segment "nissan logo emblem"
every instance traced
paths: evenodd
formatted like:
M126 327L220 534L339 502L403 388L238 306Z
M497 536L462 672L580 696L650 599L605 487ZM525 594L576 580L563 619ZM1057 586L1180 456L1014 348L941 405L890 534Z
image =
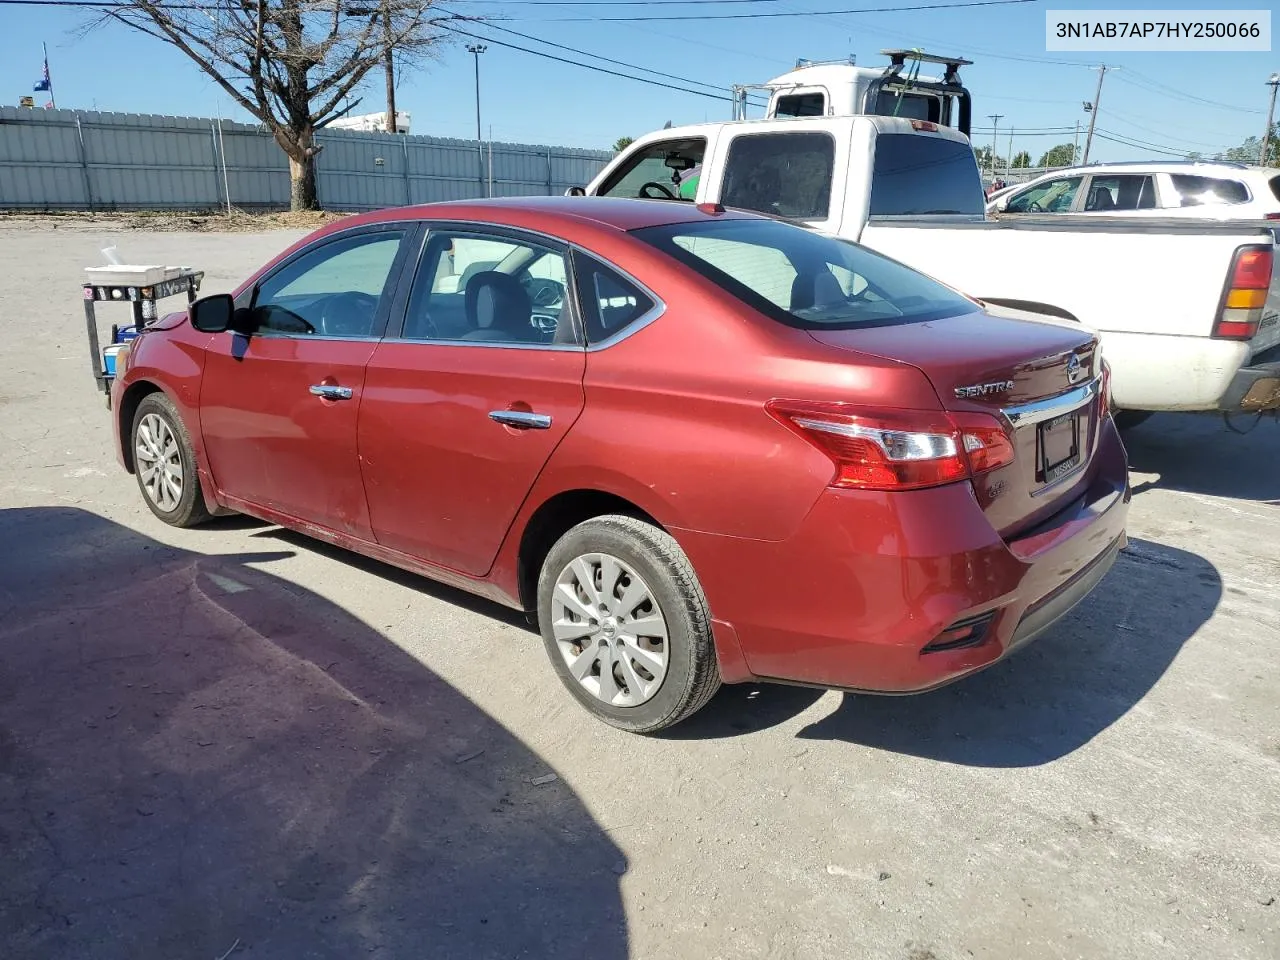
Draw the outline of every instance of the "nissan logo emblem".
M1074 383L1080 378L1083 372L1082 365L1078 355L1072 353L1068 359L1066 365L1066 371L1069 382Z

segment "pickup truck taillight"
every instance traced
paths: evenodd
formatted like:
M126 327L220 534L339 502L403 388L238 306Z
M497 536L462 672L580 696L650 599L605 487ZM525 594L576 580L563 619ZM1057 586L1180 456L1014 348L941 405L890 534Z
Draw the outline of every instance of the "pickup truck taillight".
M1244 246L1237 250L1228 279L1220 313L1213 332L1213 338L1232 340L1250 340L1256 334L1267 298L1273 267L1273 251L1271 246Z
M774 400L765 405L771 415L828 456L836 467L830 486L871 490L903 490L930 487L960 481L1010 463L1015 459L1012 440L999 420L987 414L899 410L873 410L844 403Z

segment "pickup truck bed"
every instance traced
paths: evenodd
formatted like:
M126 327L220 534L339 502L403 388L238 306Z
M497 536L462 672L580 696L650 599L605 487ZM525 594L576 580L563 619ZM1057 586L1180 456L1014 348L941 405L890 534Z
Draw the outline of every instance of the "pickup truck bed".
M858 240L867 246L900 260L980 300L1023 309L1045 311L1087 323L1102 334L1104 354L1114 369L1113 392L1117 407L1141 410L1212 410L1237 407L1248 389L1232 390L1239 373L1280 345L1280 274L1273 274L1260 328L1251 342L1211 338L1214 320L1221 309L1228 265L1239 246L1253 244L1280 245L1280 232L1271 222L1202 222L1166 219L1056 217L965 221L957 217L870 219Z

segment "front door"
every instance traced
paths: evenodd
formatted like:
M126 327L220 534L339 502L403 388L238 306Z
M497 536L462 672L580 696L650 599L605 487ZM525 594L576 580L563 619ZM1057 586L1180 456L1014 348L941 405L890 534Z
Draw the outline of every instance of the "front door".
M364 387L365 369L384 327L390 299L389 293L408 248L407 235L414 228L399 224L352 231L305 248L263 277L250 294L246 332L217 334L207 353L201 389L202 431L209 469L220 492L233 504L256 506L291 518L364 539L372 539L356 447L356 425Z
M360 415L359 442L372 526L379 544L476 577L487 573L515 516L546 461L582 411L585 352L578 321L571 306L566 250L555 242L497 229L431 229L409 296L400 337L379 343L367 367Z

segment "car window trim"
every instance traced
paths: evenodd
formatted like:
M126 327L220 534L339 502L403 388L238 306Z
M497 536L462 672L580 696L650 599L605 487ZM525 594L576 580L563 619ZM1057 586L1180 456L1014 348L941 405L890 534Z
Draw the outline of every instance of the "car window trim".
M592 352L607 349L627 339L636 332L657 320L666 311L666 302L650 288L627 271L618 267L615 263L593 252L573 244L575 291L576 295L581 299L582 293L578 280L579 273L576 262L578 258L592 260L606 269L614 273L633 286L650 299L652 306L647 310L622 328L599 341L592 341L586 337L585 320L585 311L581 314L583 321L583 334L587 344L587 351Z
M253 331L252 337L311 341L374 342L384 339L395 293L398 289L404 265L414 244L414 236L421 226L414 220L393 220L355 226L329 234L295 251L256 280L252 287L241 297L246 303L236 302L236 308L254 309L260 286L303 257L338 242L366 234L402 232L404 236L397 251L378 299L378 307L370 334L365 336L345 336L265 330Z
M584 325L581 320L576 293L577 283L573 268L573 245L562 238L535 230L477 221L433 220L417 221L421 232L411 269L406 266L400 279L402 295L398 292L392 305L394 312L381 339L384 343L527 349L582 352L586 344ZM478 239L506 239L519 243L530 243L560 253L566 264L566 304L574 340L568 343L506 343L490 341L467 341L447 339L409 338L403 335L414 284L425 263L425 255L433 233L462 233L479 234Z

